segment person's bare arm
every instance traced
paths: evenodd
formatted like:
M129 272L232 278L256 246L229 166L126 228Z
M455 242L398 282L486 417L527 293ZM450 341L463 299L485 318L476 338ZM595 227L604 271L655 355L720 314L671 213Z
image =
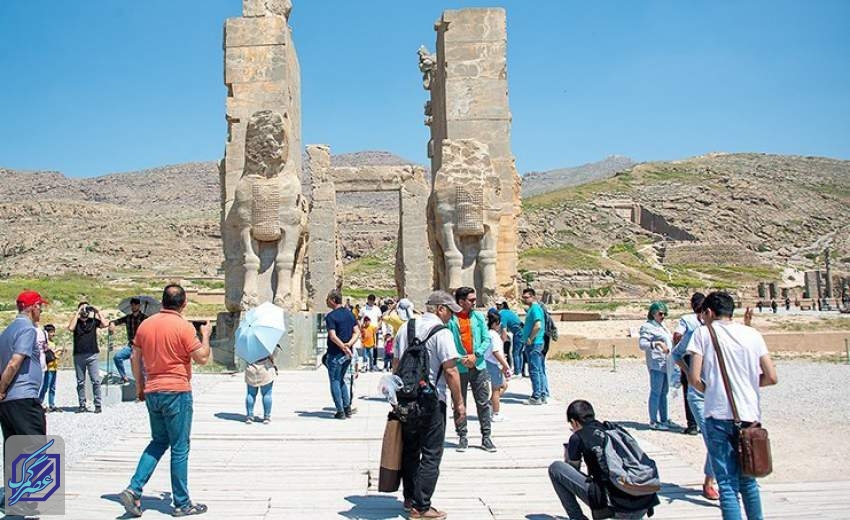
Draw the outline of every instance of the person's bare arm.
M531 332L529 336L526 340L526 345L532 345L533 340L538 334L541 328L541 324L540 320L535 320L534 324L533 324Z
M699 392L705 392L705 385L701 378L701 374L703 362L703 355L691 352L691 360L690 369L688 375L688 379L689 385Z
M74 331L79 317L79 307L77 311L77 312L73 314L71 319L67 327L68 330L72 332Z
M454 419L456 424L466 419L466 412L461 392L460 379L459 373L456 364L456 359L450 359L442 364L445 380L450 391L453 403L454 415Z
M200 365L205 365L209 362L211 353L210 341L211 327L208 320L205 324L200 327L202 347L193 351L190 356L194 362Z
M107 328L109 325L109 321L105 319L99 310L98 310L95 317L99 321L98 326L98 328Z
M769 354L766 354L760 358L760 362L762 373L760 376L759 387L774 385L778 383L778 375Z
M5 399L7 390L17 374L21 365L26 358L26 356L22 354L14 353L9 362L4 369L0 378L0 401Z
M501 351L494 352L494 356L497 360L502 368L503 372L510 371L510 367L506 360L503 352Z
M136 384L136 391L137 397L140 401L144 401L144 393L145 383L142 358L141 357L141 351L139 348L133 347L131 358L131 368Z
M347 345L349 349L356 343L357 339L361 337L361 331L359 325L355 324L352 335L351 339L345 344Z

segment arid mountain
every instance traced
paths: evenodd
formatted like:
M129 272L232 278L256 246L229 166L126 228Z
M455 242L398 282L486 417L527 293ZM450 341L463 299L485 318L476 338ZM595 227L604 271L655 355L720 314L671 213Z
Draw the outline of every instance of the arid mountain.
M532 175L525 188L544 177L546 186L561 188L524 198L520 227L521 269L557 294L622 295L681 292L696 287L737 287L772 281L789 286L799 284L799 271L821 265L823 248L831 246L835 272L850 271L850 162L822 158L752 154L713 154L680 161L649 163L620 167L628 159L615 157L590 166ZM222 260L219 232L219 183L216 162L201 162L87 179L68 178L56 172L23 172L0 169L0 276L48 275L68 272L86 274L216 275ZM398 224L398 200L390 193L343 195L339 200L343 251L352 280L368 281L374 286L393 284L385 266L391 265ZM404 164L409 161L384 152L362 152L333 157L335 165ZM573 185L577 177L596 180ZM309 182L307 166L303 182Z
M541 172L530 172L523 176L522 194L525 198L569 187L607 179L614 176L618 172L631 168L637 163L627 157L615 155L605 158L604 160L575 167L558 169Z

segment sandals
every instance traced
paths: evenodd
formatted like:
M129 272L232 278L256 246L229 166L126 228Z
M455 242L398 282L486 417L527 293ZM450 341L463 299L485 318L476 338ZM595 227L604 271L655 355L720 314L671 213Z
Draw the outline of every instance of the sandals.
M197 515L203 514L208 511L208 507L204 504L196 503L184 508L175 508L171 516L178 517Z
M142 511L140 505L140 497L130 490L125 488L119 495L119 501L124 506L126 513L132 517L136 517L137 518L142 516Z

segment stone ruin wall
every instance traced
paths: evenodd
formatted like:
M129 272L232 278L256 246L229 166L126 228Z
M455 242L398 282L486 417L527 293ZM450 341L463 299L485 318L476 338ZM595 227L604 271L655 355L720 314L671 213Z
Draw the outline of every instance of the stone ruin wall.
M443 167L442 140L476 139L489 147L491 163L501 180L503 211L500 221L497 251L497 292L503 296L515 297L518 258L517 245L517 217L521 209L520 190L521 179L516 169L510 143L511 115L508 100L507 67L507 27L505 10L500 8L447 10L435 24L437 34L435 64L431 72L426 74L425 85L430 91L430 100L426 107L426 124L430 126L431 136L428 147L432 173Z

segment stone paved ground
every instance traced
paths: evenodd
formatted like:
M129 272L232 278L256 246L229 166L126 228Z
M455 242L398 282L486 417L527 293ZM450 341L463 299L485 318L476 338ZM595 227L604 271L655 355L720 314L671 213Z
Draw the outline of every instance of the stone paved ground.
M202 376L216 379L196 393L190 469L190 488L194 499L210 505L210 519L351 518L377 519L404 518L399 495L376 492L381 440L387 405L375 396L378 374L367 374L360 378L356 389L358 413L352 421L332 420L325 371L308 372L282 372L276 384L273 424L242 424L244 388L242 376ZM530 391L527 379L514 382L503 409L509 420L496 425L494 437L500 452L491 454L475 448L460 454L453 450L455 437L449 434L434 503L456 519L514 519L543 520L564 514L545 474L548 463L562 455L561 443L565 441L564 403L532 408L518 403ZM84 520L113 519L123 514L115 495L126 486L149 436L147 429L133 429L102 450L71 466L67 472L67 518ZM850 481L819 483L779 483L762 486L767 518L850 518L840 500L850 492ZM640 438L641 444L658 461L665 484L655 519L720 518L719 509L701 499L697 488L701 480L699 468L691 466L662 446ZM167 454L145 491L146 519L166 517L170 512L170 488ZM477 443L475 423L471 424L471 441ZM144 413L143 405L138 404L132 413Z

